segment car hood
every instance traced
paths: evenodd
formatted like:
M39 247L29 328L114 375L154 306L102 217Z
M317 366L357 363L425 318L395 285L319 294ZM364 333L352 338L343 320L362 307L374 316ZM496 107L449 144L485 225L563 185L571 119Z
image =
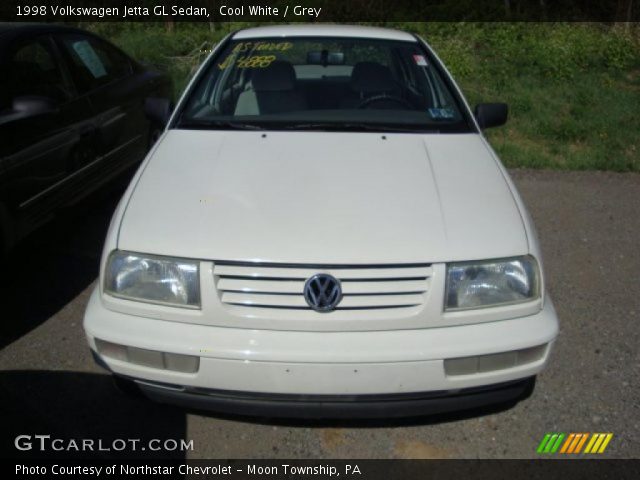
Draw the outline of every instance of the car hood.
M503 257L528 253L527 239L521 215L502 172L482 138L476 134L390 134L330 132L273 132L169 130L155 149L129 199L121 222L118 249L201 259L316 264L374 264L434 262Z

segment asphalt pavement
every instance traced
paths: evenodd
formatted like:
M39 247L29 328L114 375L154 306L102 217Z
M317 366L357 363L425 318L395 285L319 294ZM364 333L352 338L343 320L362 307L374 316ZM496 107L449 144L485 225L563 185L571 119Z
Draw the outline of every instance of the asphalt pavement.
M307 422L221 416L154 404L143 399L131 399L115 389L108 374L92 362L82 328L82 314L98 273L98 262L109 219L123 190L122 185L101 193L79 208L67 211L16 249L0 271L0 414L3 421L2 456L36 455L15 450L14 439L17 434L49 434L53 437L104 439L105 443L118 438L193 439L193 451L135 452L134 457L223 458L536 458L536 447L546 432L610 432L614 435L603 458L640 458L640 175L599 172L562 172L513 170L512 174L535 222L542 245L548 292L552 296L562 325L548 369L540 375L533 395L520 403L448 415L398 421ZM120 454L98 451L97 456L112 457Z

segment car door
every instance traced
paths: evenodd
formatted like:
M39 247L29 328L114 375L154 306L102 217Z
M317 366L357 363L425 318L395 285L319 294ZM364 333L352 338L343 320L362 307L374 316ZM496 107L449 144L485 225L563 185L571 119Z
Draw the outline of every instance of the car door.
M12 229L19 235L47 218L54 208L64 202L64 186L78 168L75 158L80 154L81 145L89 127L86 121L87 114L90 110L88 100L79 96L61 62L54 44L48 35L41 35L34 38L18 39L5 52L0 70L0 89L3 93L0 108L0 205L12 219ZM48 108L32 109L34 101L39 104L47 104Z
M56 35L56 41L67 58L76 84L81 93L87 96L95 116L97 134L95 140L95 147L101 158L100 165L100 175L116 173L140 160L146 152L148 144L149 124L144 114L145 85L135 73L133 63L126 55L108 43L94 36L79 33Z

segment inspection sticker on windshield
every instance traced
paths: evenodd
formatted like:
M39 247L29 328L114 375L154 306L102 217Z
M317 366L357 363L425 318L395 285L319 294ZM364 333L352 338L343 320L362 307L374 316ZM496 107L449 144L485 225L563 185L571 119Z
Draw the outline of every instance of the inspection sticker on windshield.
M428 65L426 60L424 56L422 55L416 55L418 54L412 56L415 62L418 66L426 66Z
M428 111L432 118L436 120L443 119L449 119L454 118L455 115L453 110L450 108L429 108Z

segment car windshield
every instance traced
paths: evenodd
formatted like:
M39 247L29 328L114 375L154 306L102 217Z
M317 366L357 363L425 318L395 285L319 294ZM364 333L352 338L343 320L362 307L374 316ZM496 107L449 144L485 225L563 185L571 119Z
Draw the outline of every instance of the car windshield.
M215 57L210 59L192 88L174 124L176 128L368 131L467 132L472 128L461 107L461 101L433 57L419 42L353 38L338 38L280 37L229 41Z

